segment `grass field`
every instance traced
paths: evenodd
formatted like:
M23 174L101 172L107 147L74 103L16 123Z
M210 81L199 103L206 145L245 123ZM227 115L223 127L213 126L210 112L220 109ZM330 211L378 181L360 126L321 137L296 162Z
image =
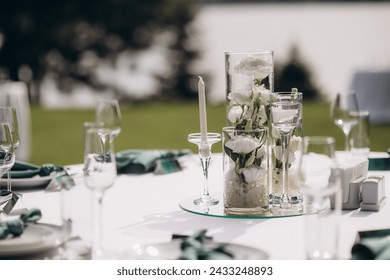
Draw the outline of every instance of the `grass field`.
M122 132L115 141L115 147L116 151L127 149L191 149L195 152L195 146L187 141L187 133L199 131L198 110L197 102L190 103L142 103L121 105L122 117ZM30 161L35 164L52 163L60 165L80 163L83 161L83 122L94 120L94 110L49 110L38 107L31 107L32 119L32 148ZM341 130L330 121L329 104L305 103L303 108L304 120L304 135L327 135L336 137L337 149L344 149L344 139ZM390 148L390 124L371 126L371 150L384 151ZM208 105L207 109L208 119L208 130L214 132L220 132L225 124L225 105L212 106ZM217 144L213 149L214 152L221 152L221 146Z

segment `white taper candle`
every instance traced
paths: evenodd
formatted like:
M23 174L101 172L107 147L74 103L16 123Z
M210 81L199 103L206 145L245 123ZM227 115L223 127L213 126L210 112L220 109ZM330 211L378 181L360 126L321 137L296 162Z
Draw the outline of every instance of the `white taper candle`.
M207 123L206 106L205 87L204 81L203 80L201 76L199 76L198 88L199 102L199 107L200 125L201 137L202 141L207 141Z

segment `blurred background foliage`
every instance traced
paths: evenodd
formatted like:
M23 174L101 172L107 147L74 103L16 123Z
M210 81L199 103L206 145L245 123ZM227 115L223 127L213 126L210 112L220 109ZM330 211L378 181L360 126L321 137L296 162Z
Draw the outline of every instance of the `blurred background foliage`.
M198 0L151 0L147 1L127 0L69 0L60 2L45 0L21 0L17 2L11 2L0 10L0 76L5 79L25 81L29 85L31 103L39 103L39 95L43 81L54 81L59 91L65 94L71 92L81 86L86 86L98 93L108 93L123 102L127 101L156 99L165 100L192 100L197 98L196 92L197 74L196 64L202 52L197 39L197 30L193 23L198 11ZM296 87L305 94L305 99L312 100L320 95L310 76L310 69L300 57L298 47L292 46L289 61L285 64L275 66L275 90L281 90ZM142 83L148 83L149 87L146 92L131 85L130 76ZM114 78L120 70L128 75L128 85ZM153 60L154 64L149 66L148 60ZM143 75L136 72L148 72Z
M26 82L30 86L32 101L39 101L40 84L46 79L53 79L61 92L71 92L75 86L86 85L96 91L110 91L119 99L128 99L132 96L137 96L124 87L105 79L109 71L115 71L121 61L125 61L127 70L134 73L143 67L136 58L142 50L146 51L145 56L155 56L157 51L164 56L158 58L165 67L158 66L148 72L153 78L153 91L149 95L158 95L162 98L192 99L195 95L193 64L200 54L192 40L196 40L196 31L191 24L197 12L196 2L191 0L150 0L146 1L128 0L73 0L61 1L39 0L20 0L10 2L0 8L0 64L2 77Z

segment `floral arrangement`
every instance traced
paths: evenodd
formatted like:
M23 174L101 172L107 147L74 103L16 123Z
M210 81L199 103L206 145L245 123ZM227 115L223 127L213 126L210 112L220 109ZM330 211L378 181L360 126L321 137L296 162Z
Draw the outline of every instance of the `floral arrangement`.
M270 82L269 77L273 72L273 63L272 58L266 55L260 56L254 56L248 55L232 68L233 73L230 74L232 86L227 88L229 92L227 97L229 101L228 120L237 130L246 130L253 129L265 126L268 120L267 113L270 102L271 91L269 87ZM234 90L230 89L234 86Z
M263 208L268 205L268 197L269 193L267 184L268 172L267 141L267 128L258 128L254 130L237 130L233 128L229 129L228 128L223 130L224 136L224 155L225 183L225 207L232 208Z
M269 86L271 82L273 73L273 66L272 55L269 53L252 54L250 53L243 57L228 70L228 103L227 118L231 127L224 130L224 163L225 185L224 197L225 199L225 208L263 208L268 206L268 199L269 193L267 184L268 172L268 148L267 144L268 132L268 114L271 98L271 90Z

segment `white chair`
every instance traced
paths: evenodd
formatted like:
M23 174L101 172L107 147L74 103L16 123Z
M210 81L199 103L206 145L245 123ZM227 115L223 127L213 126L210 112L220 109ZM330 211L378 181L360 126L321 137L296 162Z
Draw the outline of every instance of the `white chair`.
M18 120L20 137L20 145L16 152L16 160L23 161L28 161L30 156L31 136L31 123L30 104L28 94L28 90L26 84L22 82L7 82L9 81L0 83L0 106L11 106L16 108L18 116Z
M355 90L357 97L359 106L361 110L365 110L370 112L370 123L390 123L390 70L387 71L359 71L354 74L351 84L350 89Z

